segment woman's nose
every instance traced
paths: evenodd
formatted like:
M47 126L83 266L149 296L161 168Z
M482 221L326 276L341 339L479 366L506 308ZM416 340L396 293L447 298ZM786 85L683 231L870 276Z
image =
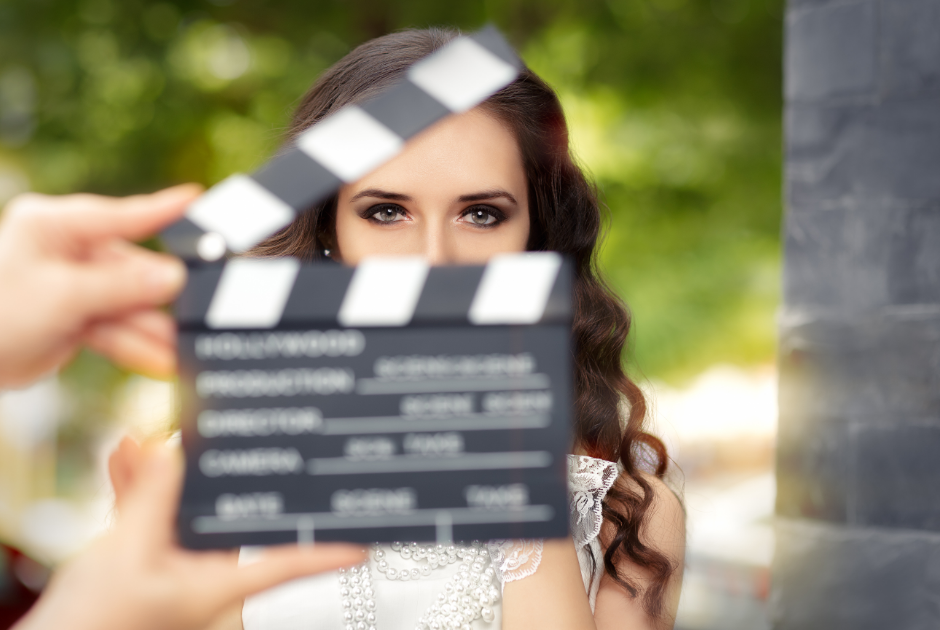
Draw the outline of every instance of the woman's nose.
M444 265L454 263L453 256L453 248L447 235L443 225L439 226L429 226L425 238L425 250L424 254L431 265Z

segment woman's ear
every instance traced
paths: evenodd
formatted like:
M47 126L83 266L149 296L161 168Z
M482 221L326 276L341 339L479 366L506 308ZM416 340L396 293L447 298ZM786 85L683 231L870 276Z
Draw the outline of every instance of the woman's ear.
M335 258L338 251L335 235L332 230L318 229L315 238L318 246L325 253L327 257Z
M337 198L334 194L334 197L324 205L313 226L313 230L314 239L321 251L328 252L327 257L337 261L340 260L337 240L335 230L335 221L337 202Z
M134 484L137 470L141 457L141 446L129 436L125 436L121 441L115 451L108 458L108 470L110 479L115 495L115 505L119 511L129 490Z
M334 238L318 238L319 243L325 257L338 262L341 261L341 256Z

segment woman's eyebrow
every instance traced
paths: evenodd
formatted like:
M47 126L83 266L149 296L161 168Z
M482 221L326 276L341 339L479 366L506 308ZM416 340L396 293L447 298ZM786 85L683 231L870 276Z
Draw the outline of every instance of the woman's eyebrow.
M457 200L462 203L488 200L498 198L504 198L513 203L514 204L519 204L513 195L506 191L498 189L494 189L466 195L462 195Z
M370 197L394 201L412 201L411 197L400 193L396 193L373 188L369 188L361 191L352 197L351 200L352 201L365 197Z

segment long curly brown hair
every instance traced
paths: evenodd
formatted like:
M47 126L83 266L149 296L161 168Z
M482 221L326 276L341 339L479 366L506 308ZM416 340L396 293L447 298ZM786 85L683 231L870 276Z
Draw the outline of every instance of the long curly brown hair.
M631 324L630 312L604 281L598 271L595 248L601 231L601 211L595 186L589 182L571 157L564 113L555 92L528 68L524 68L517 80L488 99L481 107L511 127L520 145L529 186L531 225L527 249L563 252L573 260L575 269L575 313L573 329L575 341L575 439L588 455L619 463L632 483L621 477L605 498L602 514L614 533L604 557L605 571L634 597L640 597L646 612L654 618L662 617L665 588L675 568L667 556L643 543L639 536L655 495L645 473L662 478L669 464L663 442L644 430L647 408L643 392L624 372L622 357ZM301 100L289 128L288 140L347 104L366 102L402 78L410 65L454 39L459 31L434 28L396 32L364 43L327 70ZM307 260L319 260L334 243L336 201L334 197L303 214L291 225L250 252L257 256L293 256ZM643 589L636 579L615 568L618 558L626 558L649 571L651 578ZM621 419L623 407L629 408L625 423Z

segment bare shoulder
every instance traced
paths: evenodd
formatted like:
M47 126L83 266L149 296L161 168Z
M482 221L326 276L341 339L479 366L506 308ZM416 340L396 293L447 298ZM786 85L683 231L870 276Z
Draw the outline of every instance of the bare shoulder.
M643 607L643 595L634 598L624 587L605 572L602 577L595 610L595 619L598 630L607 630L617 628L647 628L651 630L672 627L678 605L684 562L686 533L684 508L680 500L664 482L652 475L644 474L642 478L652 494L652 501L640 529L640 542L649 550L657 552L665 559L671 569L663 595L663 614L660 619L650 619ZM618 552L613 559L619 575L635 584L643 592L661 580L661 573L648 564ZM605 519L600 538L605 553L616 537L616 527ZM623 473L616 484L621 488L640 495L644 493L642 485Z
M653 500L641 532L641 541L681 563L684 556L686 533L686 516L684 507L680 499L662 480L651 474L641 473L644 480L650 487L653 494ZM637 481L622 473L618 482L638 493L643 493Z

